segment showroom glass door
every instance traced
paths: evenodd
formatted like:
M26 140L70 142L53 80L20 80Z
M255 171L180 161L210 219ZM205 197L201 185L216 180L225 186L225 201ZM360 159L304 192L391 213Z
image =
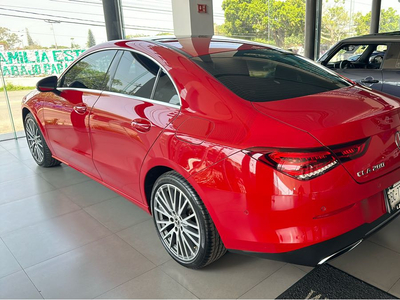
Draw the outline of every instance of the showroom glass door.
M10 102L9 95L6 89L5 82L1 72L0 77L0 141L15 138L17 137L12 112L12 108Z

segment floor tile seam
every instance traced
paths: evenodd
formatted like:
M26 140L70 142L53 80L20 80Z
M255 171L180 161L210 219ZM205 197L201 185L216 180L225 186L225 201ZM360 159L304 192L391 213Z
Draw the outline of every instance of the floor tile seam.
M399 279L389 288L387 292L388 292L398 283L400 283L400 276Z
M146 220L142 222L131 226L114 233L119 237L119 238L131 246L134 250L138 252L142 255L147 259L158 267L161 266L166 263L172 260L172 258L171 258L164 262L158 265L155 261L154 263L151 258L147 257L147 255L135 247L119 235L120 232L127 229L143 223L149 220ZM161 243L160 246L161 247L162 247Z
M16 271L14 271L8 274L1 276L0 277L0 281L5 278L9 276L13 275L19 272L23 271L22 267L21 269L20 269Z
M13 149L5 149L6 152L9 152L7 153L13 156L19 161L23 161L24 159L19 158L21 157L15 155L14 152L17 151L25 151L24 148L17 148ZM29 149L29 147L26 148ZM31 159L33 159L32 156ZM25 159L25 160L29 160L27 159ZM29 152L30 154L30 149Z
M54 190L46 191L38 194L34 194L20 199L14 200L13 201L0 204L0 208L3 205L7 205L13 203L26 200L27 199L35 196L42 195L44 194L58 191L58 189L56 189ZM81 207L74 202L69 196L62 193L65 197L73 203L78 206L82 209L82 207Z
M184 289L190 293L195 297L198 299L200 299L200 297L199 296L195 294L196 293L192 291L181 284L171 276L162 269L161 266L174 259L172 259L171 257L171 259L159 266L157 267L161 267L158 269L164 274L170 278L180 286ZM173 263L178 263L176 262L175 262Z
M392 252L396 253L396 254L400 255L400 252L397 251L386 246L374 241L370 240L367 241L370 242L376 245L384 248L391 251Z
M130 226L124 229L122 229L114 233L117 235L122 239L125 241L120 235L121 232L123 231L139 225L147 221L149 221L149 219L147 220L145 220L141 222ZM131 245L134 249L138 251L136 248ZM129 241L128 244L130 244Z
M275 271L257 283L249 289L237 297L236 299L238 299L248 292L254 288L258 286L263 282L282 269L287 265L289 264L285 263L282 267L279 268Z
M102 226L108 231L110 232L110 233L93 241L86 243L74 248L62 253L58 254L43 261L36 263L33 265L25 267L25 268L29 268L35 265L58 256L79 248L88 244L99 240L114 234L114 233L89 214L88 213L84 211L88 216L93 219ZM81 210L83 211L84 210L80 209L78 210L72 211L52 218L36 222L24 227L8 232L4 235L0 235L0 237L6 245L6 243L4 240L7 236L8 235L16 231L21 230L28 227L42 223L70 214L78 212Z
M187 288L178 282L172 277L167 273L164 271L162 267L172 260L173 261L175 260L171 259L170 260L163 263L158 266L163 273L167 275L167 276L171 278L176 282L182 286L191 293L198 299L205 299L200 297L196 294L196 293ZM176 263L178 262L173 262Z
M294 264L290 264L293 266L304 273L306 276L309 272L313 271L311 270L308 272L305 271L301 269L301 268ZM312 267L314 268L317 266Z
M21 178L16 178L18 179L13 179L4 181L0 183L1 184L8 183L14 181L21 180ZM23 177L25 178L36 177L38 177L36 176L40 174L36 173L32 170L32 172L34 172L33 174ZM41 179L45 180L47 184L48 182L48 181L41 177ZM56 187L55 186L51 184L51 186L55 188L56 189L58 188Z
M25 136L21 136L21 137L14 138L16 137L11 138L1 141L0 140L0 144L3 143L4 143L12 141L16 141L21 139L25 139Z
M142 221L133 225L131 225L127 227L117 231L114 233L118 235L119 233L132 227L137 226L146 222L150 220L151 220L151 215L148 215L145 211L142 212L146 213L149 217L150 216L150 218Z
M9 182L15 180L20 180L25 178L31 176L30 174L24 175L19 172L17 173L22 175L18 175L18 177L14 177L13 179L9 179L3 180L5 181L0 180L0 184ZM34 175L38 174L33 171L34 170L29 169L31 171L35 174L32 175ZM0 168L2 167L1 165Z
M55 188L55 189L60 190L64 188L70 187L74 185L78 184L91 180L91 178L85 175L85 177L86 177L84 181L76 183L71 184L66 186L58 187L57 187L48 180L41 175L43 175L48 173L49 172L46 172L42 173L35 173L35 175L38 175L44 180ZM84 175L84 174L80 172L78 171L76 172L79 172L79 173ZM74 168L73 170L75 170Z
M91 244L95 243L110 237L110 236L114 235L124 243L130 246L131 247L146 259L152 264L154 265L154 268L159 267L139 251L137 250L124 240L114 233L110 231L110 233L95 240L91 241L69 250L62 253L60 253L52 257L24 268L22 267L17 259L8 247L7 245L6 245L9 250L17 261L18 263L24 271L32 268L47 261L54 259L60 256L76 250L87 246Z
M102 225L107 229L113 233L117 234L118 235L117 233L121 231L129 228L133 226L138 225L149 220L145 220L141 222L134 225L129 226L120 230L114 232L109 228L108 228L106 224L105 224L101 221L96 219L96 217L91 215L86 209L87 208L94 205L103 203L103 202L114 199L119 198L117 197L113 198L111 198L97 203L86 207L82 207L81 209L90 216ZM120 236L117 237L121 238Z
M10 150L5 149L5 154L10 155L11 155L18 161L19 161L21 160L9 151ZM14 163L16 162L14 162L10 161L12 162L7 162L4 164L2 165L5 165ZM18 147L17 149L19 149ZM1 151L0 153L1 155Z
M86 243L72 249L70 249L67 251L65 251L54 256L48 258L42 261L36 263L32 265L25 267L24 270L26 270L34 267L38 265L66 254L70 252L74 251L89 245L93 243L98 242L109 237L113 235L115 233L111 233L97 239Z
M125 200L128 201L127 199L117 194L117 195L110 198L105 199L99 202L97 202L88 206L82 207L81 208L85 210L86 209L91 207L102 203L107 201L121 197ZM78 205L78 204L74 202L74 203ZM73 201L72 199L69 200ZM110 191L112 191L111 189Z
M172 260L172 258L171 258L164 262L158 265L157 263L153 262L151 258L147 257L146 254L141 251L135 247L127 241L122 237L118 234L121 232L132 227L134 227L150 220L151 219L148 219L141 222L123 229L116 232L115 233L118 237L130 245L131 247L142 255L144 256L150 261L157 266L161 266L160 267L164 264ZM160 247L162 247L161 242L160 243Z
M154 266L154 267L145 272L141 274L136 275L133 277L122 283L121 283L114 287L94 297L93 299L99 299L97 298L119 287L143 275L144 275L157 268L159 266Z
M20 159L22 158L10 151L11 150L19 150L23 148L16 148L14 149L7 150L10 154L14 156L18 161L22 161L24 159Z
M87 182L91 180L96 182L98 182L88 177L88 180L83 181L78 183L73 184L68 186L57 188L58 191L69 198L71 201L83 209L86 208L90 207L94 205L99 204L104 202L118 197L119 195L114 196L112 197L101 201L90 205L88 206L83 207L81 206L70 197L66 192L62 191L62 189L68 188L73 186L76 185ZM100 184L103 186L100 182L99 184ZM108 189L111 191L113 190Z
M37 193L32 194L26 197L26 196L22 198L20 198L7 202L0 204L0 206L12 203L17 201L24 200L31 197L36 196L38 196L49 192L56 191L56 189L52 190L50 190Z
M129 246L134 250L137 252L152 264L156 267L158 267L158 265L154 263L148 258L138 250L129 243L123 239L115 233L113 233L115 236L125 244Z
M1 146L1 142L0 141L0 145L4 150L9 151L21 149L29 148L29 147L26 143L26 146L23 146L21 148L19 144L17 147L8 148L4 148L6 147Z
M5 238L6 236L19 230L25 229L25 228L39 224L45 222L50 221L57 218L70 214L75 213L84 209L80 208L78 209L60 214L49 218L34 222L22 227L14 229L10 231L6 231L6 232L0 234L1 239L2 238ZM105 226L102 224L101 224L101 225Z
M4 244L8 250L14 258L16 262L17 262L21 269L17 272L22 271L24 272L24 273L32 284L42 298L43 300L44 298L41 292L33 281L27 273L20 263L14 255L12 251L11 250L2 238L0 236L0 239ZM12 274L15 274L16 272L15 273Z

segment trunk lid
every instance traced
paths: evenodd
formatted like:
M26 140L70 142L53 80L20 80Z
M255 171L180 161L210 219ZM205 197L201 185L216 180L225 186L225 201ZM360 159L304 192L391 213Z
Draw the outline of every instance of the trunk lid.
M273 118L307 132L316 138L319 142L328 147L348 143L366 138L369 138L367 150L364 155L356 159L343 163L343 165L349 173L357 182L362 183L379 177L399 167L400 163L400 134L396 133L400 130L400 99L358 86L352 86L318 94L284 100L268 102L254 102L253 107L260 112ZM398 135L398 147L395 140L396 134Z

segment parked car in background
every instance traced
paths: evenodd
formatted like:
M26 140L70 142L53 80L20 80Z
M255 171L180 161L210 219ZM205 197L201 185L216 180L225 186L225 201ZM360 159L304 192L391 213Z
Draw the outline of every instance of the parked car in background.
M318 59L321 64L350 79L356 82L374 89L380 91L400 97L400 32L383 33L372 34L349 38L341 41L334 46Z
M39 166L50 167L65 163L117 192L152 215L162 245L177 262L189 268L204 267L222 256L226 250L307 265L321 264L334 257L355 247L366 237L400 214L400 103L398 98L386 94L374 93L299 55L270 46L238 40L212 38L159 38L153 39L113 41L96 46L86 51L58 78L54 76L39 80L36 90L23 99L22 109L27 140L33 157Z

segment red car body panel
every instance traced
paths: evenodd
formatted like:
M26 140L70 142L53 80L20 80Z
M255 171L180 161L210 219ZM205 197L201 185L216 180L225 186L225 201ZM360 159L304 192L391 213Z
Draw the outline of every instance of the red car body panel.
M45 125L45 130L50 141L52 152L56 157L62 158L62 160L73 166L79 166L79 170L98 179L101 178L94 165L92 157L92 151L91 140L88 117L91 109L101 93L93 91L69 90L61 91L60 95L53 94L53 97L48 97L45 104L43 118ZM82 111L75 111L76 107L81 107Z
M400 106L397 98L393 96L380 94L359 86L351 87L332 91L316 95L266 103L253 103L256 109L265 114L308 132L323 144L328 146L357 140L367 137L371 137L370 146L363 157L343 164L354 179L361 183L369 181L398 168L400 150L393 141L396 132L400 130ZM371 168L385 161L385 168L380 169L375 172L371 172L361 177L357 176L357 172Z
M355 86L313 95L284 100L259 103L246 102L187 57L234 50L262 48L264 46L230 41L211 41L199 39L182 39L157 42L140 40L111 42L91 48L85 55L101 49L133 49L151 57L167 70L179 93L181 106L177 108L113 93L65 89L58 95L51 93L37 93L24 99L23 107L33 113L54 156L116 191L149 212L149 198L146 189L146 177L153 168L164 167L174 170L186 178L204 202L217 228L226 248L259 253L280 253L293 251L332 239L366 224L370 224L387 214L383 190L400 180L400 151L394 143L394 135L400 129L399 108L400 103L397 98L372 91L363 87ZM244 153L244 149L259 147L309 149L351 142L370 137L369 146L364 156L339 165L321 176L305 181L297 180L282 173ZM387 167L360 177L356 174L384 161ZM84 104L88 109L79 115L73 108ZM150 130L142 130L147 121L151 123ZM139 121L139 129L131 124Z
M147 203L142 197L139 187L139 177L142 163L152 145L166 126L179 114L179 109L133 99L131 97L110 93L101 96L92 110L89 118L91 137L93 152L93 161L104 182L114 187L124 194L125 194L144 203ZM147 132L141 129L135 128L132 122L139 122L142 120L148 120L152 125ZM114 103L117 101L118 105L109 106L109 103ZM111 152L114 156L110 159Z

